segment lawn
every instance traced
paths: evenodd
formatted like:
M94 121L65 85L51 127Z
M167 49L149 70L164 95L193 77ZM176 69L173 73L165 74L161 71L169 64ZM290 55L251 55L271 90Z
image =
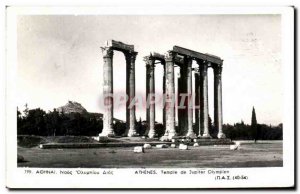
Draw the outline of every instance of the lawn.
M205 168L212 167L217 168L228 167L232 168L239 167L279 167L283 165L282 141L263 141L255 144L252 142L245 142L241 144L241 149L233 151L229 149L229 145L209 146L189 147L189 150L180 150L177 148L154 148L145 150L145 153L134 153L132 147L102 148L78 149L40 149L36 147L28 148L22 147L18 147L18 154L22 155L26 162L18 163L18 167L31 167L64 168L75 168L79 167L84 168L133 168L152 167L156 168L160 167L167 168Z

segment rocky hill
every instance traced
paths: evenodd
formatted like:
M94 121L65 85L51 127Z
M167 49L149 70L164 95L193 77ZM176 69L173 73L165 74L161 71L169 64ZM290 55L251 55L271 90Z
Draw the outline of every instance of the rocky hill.
M75 113L79 113L83 114L88 112L87 111L80 103L72 101L67 101L69 102L65 105L57 108L58 113L59 112L62 112L66 114Z
M63 112L65 114L79 113L84 115L88 117L95 116L100 119L103 119L103 115L102 113L98 113L88 112L80 103L73 101L67 101L69 102L65 105L57 108L58 113L59 112ZM123 123L125 122L119 119L114 118L113 120L119 122L123 122Z

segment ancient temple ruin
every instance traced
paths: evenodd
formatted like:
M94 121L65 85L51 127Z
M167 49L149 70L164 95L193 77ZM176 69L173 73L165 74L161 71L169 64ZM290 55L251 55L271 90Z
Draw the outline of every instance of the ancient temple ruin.
M134 100L135 94L135 63L136 57L138 53L134 51L134 45L128 45L121 42L116 41L112 40L111 41L107 41L105 46L101 47L103 55L104 64L103 65L103 92L105 107L103 119L103 128L102 132L99 136L114 136L113 125L113 51L119 51L123 53L125 57L126 63L126 93L129 98L127 102L126 109L126 118L127 128L125 134L127 136L133 136L137 135L135 127L136 116L135 112L136 110L134 105L129 110L128 105Z
M146 65L146 98L155 98L155 64L161 64L163 67L163 91L164 97L163 120L163 124L165 128L163 139L171 139L179 135L194 138L212 138L209 132L208 77L208 68L212 68L214 73L214 125L218 131L218 138L225 138L222 129L223 118L222 109L222 70L223 60L219 57L209 54L205 54L177 46L174 46L172 50L167 51L165 55L154 52L144 58ZM126 92L129 97L128 104L131 103L135 96L135 60L138 52L134 51L134 46L111 40L106 43L102 50L104 63L103 68L103 94L105 97L105 103L112 106L106 106L103 122L103 130L100 136L114 136L112 125L113 115L113 51L120 51L124 53L126 61ZM176 64L180 69L180 76L178 79L178 100L181 100L182 94L186 94L188 100L184 102L185 108L178 111L178 125L180 130L180 134L176 134L175 127L175 84L174 68ZM155 104L148 104L146 112L146 119L148 124L148 128L145 135L151 138L155 137ZM125 136L136 136L135 121L135 105L131 108L126 108L126 118L127 128ZM193 111L192 97L194 96L195 104L201 108L195 110L195 114L198 137L193 130ZM195 88L193 88L192 78L193 72L195 76ZM198 68L191 68L194 60L197 64Z

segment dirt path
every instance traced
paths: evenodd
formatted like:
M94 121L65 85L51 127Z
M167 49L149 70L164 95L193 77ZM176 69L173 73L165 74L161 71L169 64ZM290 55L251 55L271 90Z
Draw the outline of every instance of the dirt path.
M251 167L282 166L282 142L267 142L269 143L247 144L242 144L241 149L236 151L229 150L229 146L212 146L190 147L190 150L180 150L177 148L169 148L161 149L155 148L151 149L147 149L145 153L133 153L133 148L105 148L83 149L51 149L47 150L36 148L18 148L18 154L22 155L27 162L17 164L20 167L51 167L74 168L78 167L95 168L113 168L146 167L160 167L181 168L189 167L193 168L214 167Z

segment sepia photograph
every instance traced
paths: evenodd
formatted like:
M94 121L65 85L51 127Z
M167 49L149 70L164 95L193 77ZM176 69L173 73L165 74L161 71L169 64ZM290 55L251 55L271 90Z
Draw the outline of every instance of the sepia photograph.
M47 179L61 177L51 184L55 187L75 188L70 184L60 185L59 180L71 176L85 188L145 188L144 184L130 185L105 183L98 185L85 180L80 183L80 176L100 176L104 179L119 179L118 174L142 180L157 179L147 188L210 188L210 181L221 181L218 187L224 188L241 187L288 187L293 186L294 131L293 112L294 81L293 58L286 52L288 47L293 54L293 40L288 38L293 32L293 7L283 7L276 9L252 9L239 13L228 8L205 11L193 11L187 14L173 10L164 15L162 10L131 14L125 9L119 12L100 9L62 9L50 8L44 9L17 7L9 7L7 20L8 45L8 108L7 145L14 145L7 154L9 162L8 173L8 182L16 187L27 187L23 181L14 179L17 173L33 182L38 176ZM276 185L277 176L267 180L264 185L251 183L257 172L272 177L265 170L290 177L280 185ZM170 176L191 179L191 183L157 183ZM49 183L43 183L32 187L46 187ZM207 181L197 183L197 176Z

